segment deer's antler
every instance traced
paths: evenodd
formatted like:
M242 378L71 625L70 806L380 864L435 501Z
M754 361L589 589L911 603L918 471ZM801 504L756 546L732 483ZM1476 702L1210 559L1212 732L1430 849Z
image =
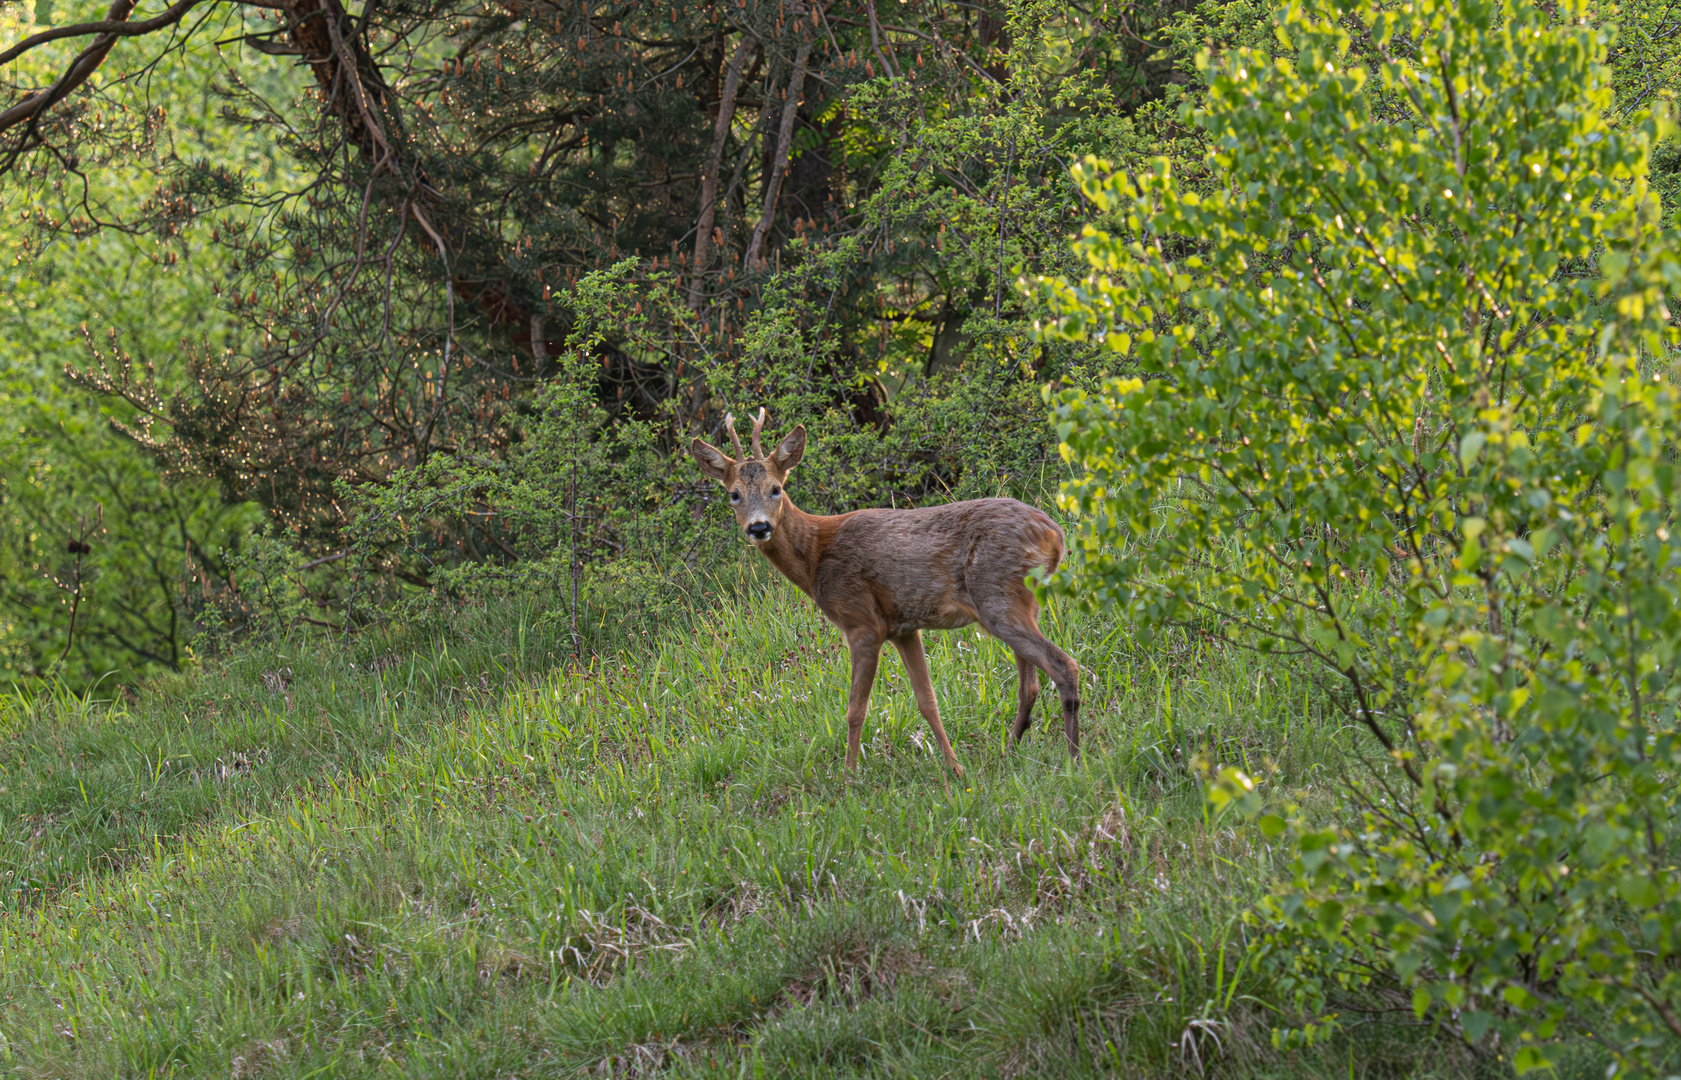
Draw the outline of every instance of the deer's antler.
M763 452L760 442L762 429L766 419L766 410L762 406L758 415L753 422L751 445L752 453L755 458L763 459L767 456Z
M735 420L732 413L726 413L725 425L730 435L735 457L738 462L745 460L736 429Z

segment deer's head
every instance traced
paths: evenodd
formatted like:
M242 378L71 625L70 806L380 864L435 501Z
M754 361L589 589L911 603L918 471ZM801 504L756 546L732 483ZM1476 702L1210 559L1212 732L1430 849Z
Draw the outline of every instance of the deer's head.
M769 542L778 526L786 502L782 487L788 474L800 460L805 449L806 435L803 425L797 426L766 455L761 446L761 433L766 415L762 408L753 425L750 455L744 455L737 435L733 416L725 416L735 455L733 459L697 437L691 441L690 450L702 471L720 482L727 494L736 519L748 537L758 545Z

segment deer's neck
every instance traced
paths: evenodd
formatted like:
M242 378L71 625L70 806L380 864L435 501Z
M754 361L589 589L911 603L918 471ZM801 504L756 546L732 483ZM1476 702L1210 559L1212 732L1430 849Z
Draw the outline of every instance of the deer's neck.
M793 504L784 491L785 504L776 528L769 542L758 547L772 565L804 592L815 600L815 583L818 564L829 533L823 526L834 519L806 513Z

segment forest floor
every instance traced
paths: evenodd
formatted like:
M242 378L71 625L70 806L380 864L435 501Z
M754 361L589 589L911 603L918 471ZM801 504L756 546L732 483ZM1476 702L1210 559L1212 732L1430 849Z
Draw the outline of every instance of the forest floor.
M972 630L926 635L936 688L966 778L952 779L935 756L896 656L884 657L856 777L842 770L848 661L837 634L791 586L747 578L581 670L565 667L565 626L534 602L483 607L373 642L313 637L254 647L114 700L12 697L0 710L0 1067L19 1076L1071 1076L1504 1077L1509 1068L1414 1020L1401 995L1374 990L1346 1004L1339 1032L1306 1049L1275 1049L1272 1029L1297 1021L1278 970L1250 962L1257 933L1242 915L1280 873L1279 857L1253 829L1211 819L1193 763L1211 751L1329 804L1352 735L1323 713L1308 687L1275 662L1183 642L1142 646L1112 618L1050 610L1043 624L1083 665L1085 755L1068 763L1047 684L1034 731L1015 753L1005 746L1017 685L1010 653ZM1604 1063L1588 1054L1560 1074L1603 1075Z

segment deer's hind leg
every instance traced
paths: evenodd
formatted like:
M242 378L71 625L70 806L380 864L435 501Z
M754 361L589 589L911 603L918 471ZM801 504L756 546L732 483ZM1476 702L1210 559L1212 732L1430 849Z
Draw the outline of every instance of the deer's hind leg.
M1023 676L1018 692L1018 712L1015 735L1018 740L1031 723L1030 712L1038 691L1037 678L1033 679L1031 697L1025 672L1030 666L1044 672L1056 686L1062 707L1064 731L1071 759L1079 754L1079 668L1075 660L1044 636L1038 627L1038 606L1031 592L1022 583L1012 583L1005 595L978 608L981 623L986 630L1011 648L1017 659L1018 670Z
M1030 728L1033 710L1040 690L1039 669L1031 662L1018 655L1016 661L1018 673L1018 708L1012 736L1012 746L1019 741Z
M940 718L920 631L913 630L908 633L892 640L904 663L910 678L919 710L928 723L947 764L959 778L964 777L964 770L957 760Z

